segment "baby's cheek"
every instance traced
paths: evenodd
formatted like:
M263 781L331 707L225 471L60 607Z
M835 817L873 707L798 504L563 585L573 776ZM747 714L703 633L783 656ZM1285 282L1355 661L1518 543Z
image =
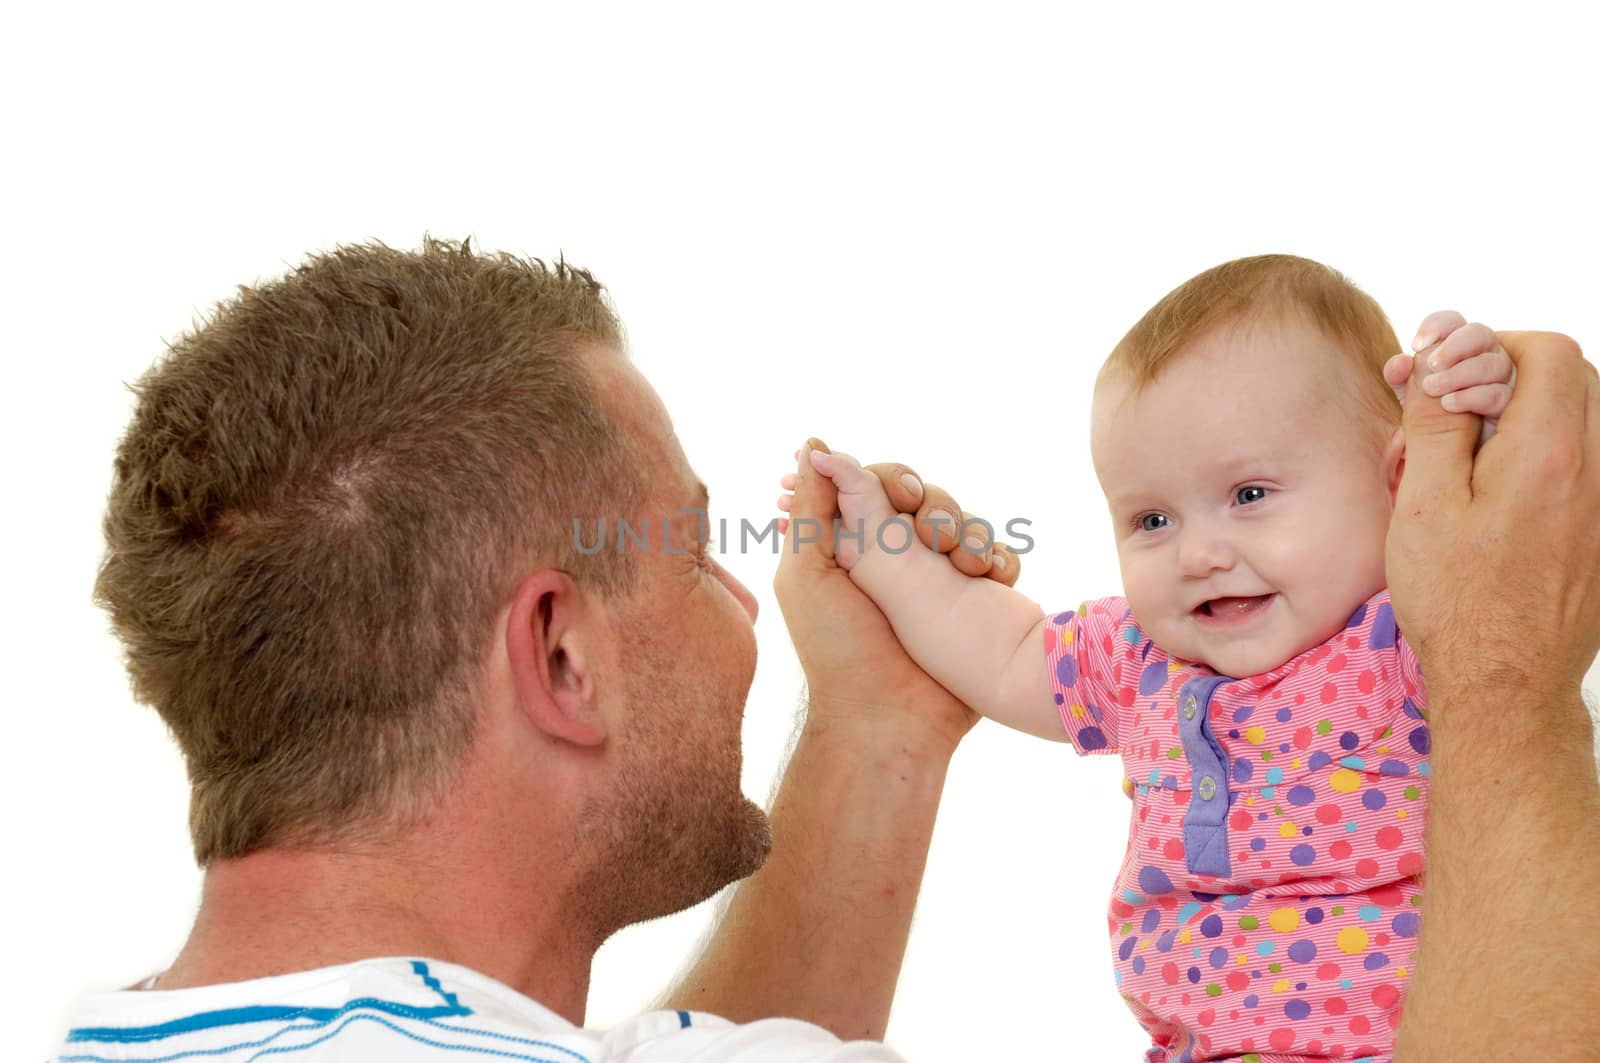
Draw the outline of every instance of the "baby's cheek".
M1122 564L1123 593L1141 630L1159 645L1170 651L1174 649L1169 643L1175 625L1170 618L1177 608L1175 587L1170 580L1158 574L1144 557L1130 562L1125 558Z
M1312 629L1306 633L1313 646L1338 631L1354 610L1386 585L1384 562L1385 539L1391 515L1385 500L1367 497L1351 500L1342 520L1330 522L1319 537L1308 534L1296 556L1286 559L1284 564L1292 566L1297 611Z
M1144 612L1147 595L1140 566L1125 555L1120 555L1119 563L1123 594L1137 617Z

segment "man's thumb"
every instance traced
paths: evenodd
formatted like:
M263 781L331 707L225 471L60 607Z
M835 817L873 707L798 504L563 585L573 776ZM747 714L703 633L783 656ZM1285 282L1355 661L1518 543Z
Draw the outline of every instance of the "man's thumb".
M795 560L832 562L834 554L833 522L837 512L837 489L831 479L818 473L810 464L811 450L832 453L825 443L813 437L801 448L789 516L789 525L784 544L784 562Z
M1474 414L1446 411L1439 398L1425 393L1423 383L1430 371L1426 366L1429 350L1418 354L1407 389L1402 420L1405 443L1405 470L1398 491L1397 508L1405 508L1408 498L1414 507L1425 498L1437 499L1467 496L1470 491L1474 451L1479 438L1481 418Z

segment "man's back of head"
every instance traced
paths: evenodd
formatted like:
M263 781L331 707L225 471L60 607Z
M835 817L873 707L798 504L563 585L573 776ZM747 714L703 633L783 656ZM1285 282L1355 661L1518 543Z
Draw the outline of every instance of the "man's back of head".
M626 511L640 488L628 443L596 400L580 356L588 344L622 347L621 327L591 274L565 265L473 252L469 245L428 239L417 253L367 243L312 257L285 278L242 290L170 351L137 385L137 409L118 452L105 526L108 549L95 591L125 645L135 694L162 715L186 758L192 789L190 822L196 856L201 865L268 846L324 841L401 825L430 805L471 739L475 685L491 619L532 561L569 571L602 594L627 590L634 562L622 553L579 554L568 531L573 513Z

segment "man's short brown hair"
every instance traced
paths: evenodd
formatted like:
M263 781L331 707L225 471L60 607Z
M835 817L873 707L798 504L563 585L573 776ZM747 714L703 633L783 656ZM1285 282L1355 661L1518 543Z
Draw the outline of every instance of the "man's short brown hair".
M95 590L123 642L135 696L158 711L185 754L192 788L190 828L200 864L274 844L304 844L382 828L423 809L447 782L473 731L473 693L494 616L530 565L558 567L604 595L628 591L632 565L611 550L584 557L573 544L576 515L628 512L643 486L628 444L597 403L582 356L595 343L622 350L622 328L591 274L565 264L476 252L468 244L429 239L414 253L367 243L313 256L283 279L244 289L171 349L136 385L137 408L119 448L104 527L108 547Z
M1101 372L1124 372L1136 390L1158 377L1164 365L1187 345L1217 327L1275 321L1297 316L1317 329L1352 359L1356 394L1367 407L1388 422L1399 423L1400 403L1382 377L1383 364L1401 348L1391 325L1377 302L1335 269L1309 259L1277 254L1239 258L1206 270L1175 288L1149 309L1112 351Z

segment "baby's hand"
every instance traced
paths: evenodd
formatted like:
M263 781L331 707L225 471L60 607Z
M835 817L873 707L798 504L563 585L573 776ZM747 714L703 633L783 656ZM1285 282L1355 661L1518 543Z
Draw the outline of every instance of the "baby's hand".
M909 517L902 515L891 503L878 476L864 469L857 460L848 454L813 450L811 454L812 468L833 481L837 490L841 524L835 546L835 562L848 572L863 555L879 549L881 527L892 522L902 527L882 530L881 543L898 552L902 544L909 545L913 535ZM778 499L779 508L788 512L791 496L785 494ZM787 492L794 487L793 474L783 477L782 485ZM833 534L833 529L824 529L823 534Z
M1515 367L1506 351L1500 345L1493 330L1482 324L1467 324L1463 316L1450 310L1429 315L1419 328L1411 347L1420 355L1426 352L1425 374L1421 378L1421 388L1428 394L1441 397L1441 404L1447 411L1476 413L1484 418L1482 440L1492 436L1496 420L1509 402L1515 379ZM1385 378L1402 400L1413 369L1411 356L1400 354L1385 364Z

